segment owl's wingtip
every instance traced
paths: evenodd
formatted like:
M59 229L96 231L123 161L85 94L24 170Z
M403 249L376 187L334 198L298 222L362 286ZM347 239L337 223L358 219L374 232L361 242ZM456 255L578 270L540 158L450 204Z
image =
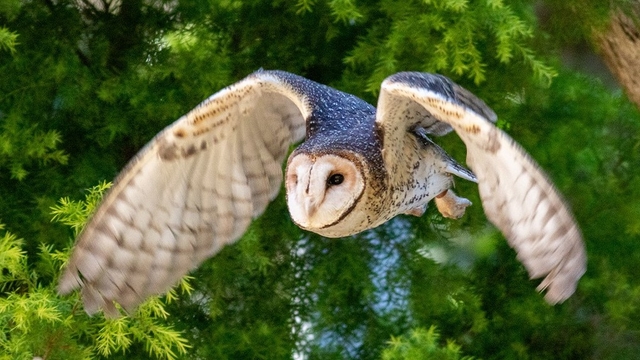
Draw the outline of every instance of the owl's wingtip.
M58 282L57 291L59 295L66 295L79 288L82 286L82 281L80 277L77 273L75 274L70 269L66 269L61 277Z
M540 292L546 291L544 298L546 302L550 305L555 305L563 303L565 301L575 293L577 286L577 281L572 284L564 284L560 286L551 282L547 276L536 289Z
M105 318L114 319L121 317L122 314L116 305L115 301L105 296L92 286L90 284L82 287L81 295L85 312L90 316L95 314L102 310L104 314Z
M579 281L586 271L586 254L581 250L581 254L576 256L568 262L566 260L559 266L546 276L536 289L540 292L546 291L544 298L551 305L561 304L575 293Z

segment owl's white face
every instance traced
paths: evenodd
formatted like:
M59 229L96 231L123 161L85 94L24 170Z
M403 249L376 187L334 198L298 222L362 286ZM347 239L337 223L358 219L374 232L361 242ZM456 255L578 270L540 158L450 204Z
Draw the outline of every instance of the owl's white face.
M354 162L348 159L335 155L323 155L314 157L301 153L293 155L288 164L285 181L288 207L293 221L303 229L321 233L326 229L338 223L352 211L365 188L364 178Z

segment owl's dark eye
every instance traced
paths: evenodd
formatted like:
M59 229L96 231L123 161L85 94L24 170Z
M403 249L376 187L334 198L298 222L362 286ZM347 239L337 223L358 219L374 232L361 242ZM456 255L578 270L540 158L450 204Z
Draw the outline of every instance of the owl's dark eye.
M328 178L327 183L329 186L340 185L344 180L344 176L341 174L337 173L332 175Z

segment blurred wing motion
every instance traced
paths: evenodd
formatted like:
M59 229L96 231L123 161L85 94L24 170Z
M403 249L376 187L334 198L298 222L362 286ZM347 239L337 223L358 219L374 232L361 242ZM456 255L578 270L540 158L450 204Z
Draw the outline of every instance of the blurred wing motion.
M282 164L290 145L303 139L305 132L305 120L310 112L305 96L288 81L290 74L262 70L215 94L157 135L123 170L80 236L59 285L59 290L63 295L81 286L85 310L91 314L103 308L106 314L113 316L119 314L113 303L117 302L129 311L151 295L165 292L189 271L243 234L253 218L261 214L269 202L277 195L283 178Z
M539 286L539 290L547 289L545 299L552 304L564 301L575 291L578 281L586 269L586 254L581 235L573 217L556 189L532 158L510 137L494 125L496 116L481 100L443 76L420 73L398 73L387 78L382 85L377 111L394 108L397 114L398 103L414 110L417 104L429 113L420 123L417 119L417 124L405 124L405 130L411 126L420 125L429 133L440 135L446 133L448 126L453 128L467 146L467 164L476 174L483 207L489 220L497 226L517 253L518 258L525 266L531 278L545 277ZM387 136L394 136L385 132L385 143Z

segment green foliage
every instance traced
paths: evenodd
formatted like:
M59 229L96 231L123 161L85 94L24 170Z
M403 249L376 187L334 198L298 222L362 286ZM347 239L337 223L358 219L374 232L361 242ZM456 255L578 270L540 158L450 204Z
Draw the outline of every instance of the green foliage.
M332 0L328 2L329 7L331 8L332 14L337 20L345 22L353 22L358 20L364 16L360 13L355 5L353 0Z
M10 51L12 54L15 53L16 49L18 35L16 33L12 32L5 28L0 28L0 50Z
M402 360L437 359L446 360L450 359L455 360L470 360L474 358L461 355L460 347L453 342L449 342L444 346L439 345L440 335L433 326L427 330L423 328L419 328L413 329L407 337L392 338L389 343L388 348L383 351L381 358L384 360Z
M107 12L69 0L29 2L9 0L0 3L0 218L12 232L2 231L0 248L0 357L5 358L248 358L374 359L419 356L463 358L463 354L480 358L634 358L640 350L639 276L640 196L639 158L640 115L621 93L604 87L594 76L567 72L556 55L598 31L617 2L496 0L348 1L124 1L118 11ZM455 190L475 203L462 220L446 221L431 207L422 218L402 216L370 232L337 241L305 233L290 222L282 193L251 226L245 237L205 263L167 297L151 299L133 314L114 320L86 316L77 294L59 298L54 288L72 242L116 174L151 137L210 94L261 67L288 70L353 93L373 102L383 77L400 70L436 71L452 77L488 102L500 116L499 123L539 161L565 195L585 233L590 266L575 295L563 305L548 307L500 234L485 221L475 184L459 181ZM460 141L450 136L436 140L459 160L466 154Z
M9 20L14 20L18 13L22 4L21 0L4 0L0 5L0 15L4 17Z
M107 356L118 353L126 354L133 346L140 346L148 356L160 359L174 359L186 353L189 346L179 332L165 322L169 315L164 308L164 304L157 298L150 299L131 315L117 319L106 319L102 316L91 318L85 315L78 295L62 298L58 296L55 289L57 276L69 255L68 251L53 250L52 246L41 245L36 259L29 259L23 248L23 240L6 231L0 239L0 328L2 335L0 339L1 359L31 359L37 356L44 358L89 359L96 355ZM82 224L109 184L104 183L91 189L85 201L72 202L64 199L54 210L57 218L77 229ZM184 279L181 287L187 292L191 289Z
M546 0L541 3L541 10L547 14L557 14L557 16L545 16L543 25L545 29L553 35L553 40L565 45L574 46L582 42L591 40L593 36L604 30L608 23L612 9L618 9L625 10L629 9L632 3L627 0L614 0L606 2L595 0L587 0L575 7L576 3L559 0Z
M89 189L85 199L86 200L76 201L71 200L67 197L60 199L58 204L51 207L52 220L62 223L72 228L74 236L78 235L82 229L87 219L88 219L102 199L103 193L110 188L112 184L109 182L103 181L102 183Z
M379 5L385 16L375 21L369 28L367 33L345 60L351 67L362 68L371 75L367 78L367 90L376 94L381 81L388 75L403 70L413 70L444 73L459 77L465 76L473 80L476 85L486 80L486 66L498 60L497 66L509 65L516 59L542 83L549 84L556 74L555 70L536 57L528 42L533 37L534 25L532 21L521 16L510 6L500 1L431 0L399 2L382 0Z
M12 179L22 180L27 176L28 172L27 168L35 165L44 166L51 162L62 164L66 164L69 156L61 150L56 149L61 140L59 133L55 130L44 132L37 130L35 126L31 127L25 126L24 122L13 118L5 118L0 134L0 167L8 170Z
M16 50L18 35L16 32L12 32L7 28L3 26L0 26L0 51L7 51L11 53L11 54L15 54ZM17 14L21 5L20 0L6 0L0 3L0 17L2 17L13 20Z

